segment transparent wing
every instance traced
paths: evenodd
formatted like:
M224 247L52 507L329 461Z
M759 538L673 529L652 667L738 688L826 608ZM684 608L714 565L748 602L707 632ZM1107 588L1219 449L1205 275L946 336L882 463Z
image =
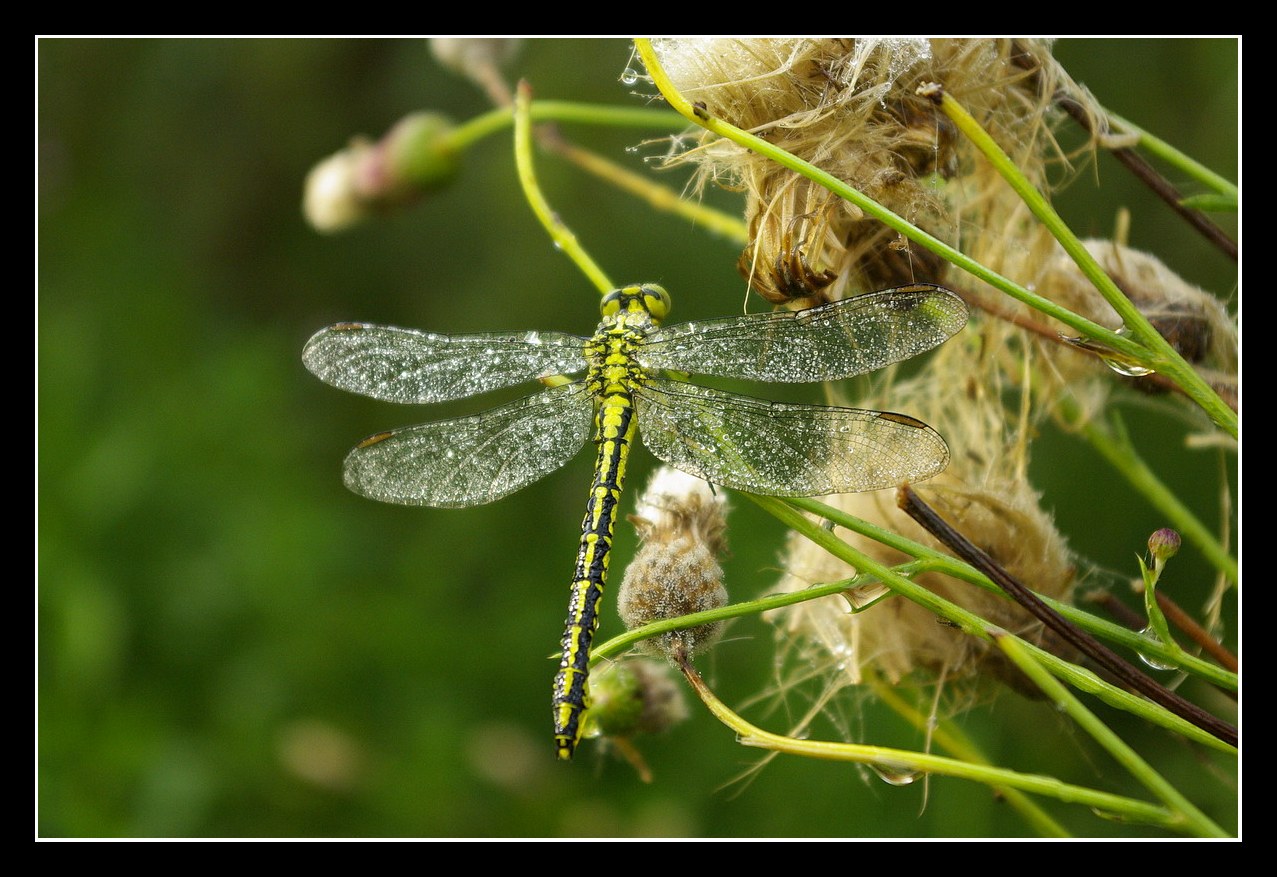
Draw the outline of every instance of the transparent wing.
M443 335L408 329L357 323L340 323L317 332L304 347L303 362L318 378L341 389L383 400L402 403L434 403L471 396L494 389L557 374L571 374L585 369L584 339L561 333L496 333L477 335Z
M577 453L590 436L594 408L593 397L580 382L555 387L473 416L424 424L380 433L364 439L346 457L343 480L352 491L375 500L399 504L452 508L486 504L508 495L560 468Z
M814 496L885 488L934 476L946 468L950 455L942 438L926 424L905 415L857 409L768 402L686 383L656 380L635 388L640 436L651 452L663 461L710 482L760 494L799 496Z
M955 293L932 284L915 284L871 293L798 312L783 311L702 322L677 324L659 329L643 343L636 358L645 369L662 369L770 382L797 383L839 379L865 373L914 356L939 345L962 329L967 319L967 307Z

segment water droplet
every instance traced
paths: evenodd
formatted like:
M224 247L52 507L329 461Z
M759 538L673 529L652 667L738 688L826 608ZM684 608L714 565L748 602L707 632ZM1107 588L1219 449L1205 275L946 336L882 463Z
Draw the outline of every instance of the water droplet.
M923 775L921 771L899 767L886 763L872 763L868 766L887 784L898 787L910 785Z
M1116 357L1110 357L1102 356L1101 358L1109 368L1118 374L1129 377L1142 377L1153 374L1154 370L1138 364Z
M1130 377L1141 377L1152 374L1154 370L1117 356L1100 358L1114 371L1119 374ZM1124 326L1117 331L1118 336L1126 338L1132 337L1132 333L1128 327Z
M1176 669L1175 665L1166 663L1156 658L1140 653L1139 654L1140 659L1148 666L1153 669L1160 670L1171 670ZM1149 627L1141 631L1141 635L1155 643L1162 644L1162 642L1153 629Z
M632 86L636 84L639 78L639 74L631 68L628 67L621 73L620 80L623 85Z
M1084 350L1094 353L1111 369L1118 374L1129 377L1142 377L1152 374L1154 370L1130 360L1107 347L1086 337L1072 337L1061 335L1062 340ZM1124 327L1116 333L1126 338L1131 335L1130 330Z

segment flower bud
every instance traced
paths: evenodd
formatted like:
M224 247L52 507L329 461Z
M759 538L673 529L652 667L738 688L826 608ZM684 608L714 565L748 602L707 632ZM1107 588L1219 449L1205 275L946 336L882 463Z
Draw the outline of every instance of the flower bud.
M305 184L303 211L309 223L321 232L332 232L344 229L374 214L403 206L450 183L460 164L448 138L454 126L445 116L421 111L399 121L377 144L358 137L345 149L323 160L310 171Z
M646 659L635 659L614 664L608 669L593 676L591 680L591 705L588 715L587 734L629 739L640 733L653 734L663 732L688 718L688 710L681 687L677 684L669 665Z
M1160 565L1178 553L1181 546L1181 538L1178 532L1169 528L1162 528L1150 535L1148 542L1148 549L1156 564Z
M618 611L629 630L657 621L725 606L728 598L717 556L724 546L724 499L713 493L705 481L663 466L655 475L639 503L637 513L630 517L644 543L627 569L618 596ZM640 647L650 652L671 656L678 650L688 657L714 644L722 634L722 625L717 623L671 632L643 642Z

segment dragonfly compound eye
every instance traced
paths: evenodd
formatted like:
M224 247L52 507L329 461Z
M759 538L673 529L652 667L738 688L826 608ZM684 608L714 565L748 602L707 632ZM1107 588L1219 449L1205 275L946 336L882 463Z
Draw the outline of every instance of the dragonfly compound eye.
M657 324L665 319L672 307L671 297L664 288L656 284L631 285L606 293L601 302L601 312L604 317L610 317L622 313L648 313Z
M654 284L644 284L639 288L642 295L645 308L656 322L663 322L672 309L672 301L668 292L661 286Z

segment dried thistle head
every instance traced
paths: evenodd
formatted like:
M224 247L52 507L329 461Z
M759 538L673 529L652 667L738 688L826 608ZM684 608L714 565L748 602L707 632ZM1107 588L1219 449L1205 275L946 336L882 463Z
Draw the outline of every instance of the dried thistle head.
M1055 96L1065 92L1086 116L1100 115L1093 101L1052 58L1048 41L975 39L927 40L674 40L653 43L667 73L687 99L821 168L920 228L997 272L1102 324L1113 325L1116 317L1008 184L916 89L923 82L938 82L965 107L1035 187L1048 193L1070 161L1053 138ZM944 283L972 299L999 303L993 315L974 319L960 338L931 356L917 377L892 384L892 375L880 378L877 396L857 403L906 412L935 426L954 450L950 469L917 490L961 531L1035 591L1067 599L1075 566L1063 539L1026 477L1030 440L1064 383L1087 411L1103 405L1114 382L1112 371L1058 341L1058 327L912 244L854 206L766 158L707 135L676 160L697 163L701 178L744 189L752 239L738 266L764 298L794 307L919 280ZM833 599L806 604L779 615L782 634L808 657L855 683L870 663L888 679L945 679L952 687L952 679L974 680L1002 664L981 645L899 597L854 615ZM1225 373L1236 364L1236 332L1228 315L1209 295L1190 289L1146 256L1108 243L1089 244L1106 269L1183 353ZM994 624L1036 638L1039 625L1002 597L934 577L919 580ZM786 559L786 588L847 578L853 571L796 536ZM932 543L885 493L836 496L832 504L925 544ZM848 541L882 561L902 561L877 543L848 534Z
M690 99L704 102L714 114L818 166L947 243L966 245L971 228L966 212L1004 185L955 133L952 124L916 88L925 81L941 82L1011 152L1031 180L1044 184L1050 145L1047 111L1056 88L1071 85L1043 42L979 39L669 39L653 43L672 82ZM826 190L751 152L715 140L680 157L699 164L703 180L725 180L746 190L751 239L738 265L757 291L771 302L807 305L859 291L897 285L919 278L939 279L939 263L897 240L896 234ZM995 223L978 227L998 235L1004 230Z
M927 372L891 386L890 403L922 417L937 428L956 451L947 471L914 489L956 528L1032 589L1058 599L1070 598L1075 567L1065 541L1026 478L1028 436L1036 424L1007 418L996 360L987 354L990 339L975 338L972 333L1001 335L1007 327L988 320L936 353ZM977 684L984 675L1004 673L1005 667L998 651L941 622L930 610L895 596L853 615L846 602L828 599L801 604L776 617L782 636L809 661L843 675L845 683L858 683L869 666L891 683L945 680L951 694L975 694L985 689ZM1036 641L1044 636L1039 623L1006 598L936 574L923 574L915 581L992 623ZM833 496L830 503L849 513L931 547L943 548L897 507L893 490ZM789 543L781 587L791 591L852 576L856 571L796 534ZM906 556L858 534L839 531L839 535L859 550L886 564L904 563ZM848 596L857 607L882 591ZM1004 679L1018 684L1018 675L1006 672Z
M729 600L717 558L725 548L725 499L714 493L705 481L664 465L655 473L629 521L634 524L643 543L625 573L618 595L618 611L629 630L657 621L724 606ZM644 641L640 647L651 653L673 657L677 652L691 658L696 652L712 646L722 636L721 622L668 633Z
M1086 248L1116 285L1182 357L1199 371L1224 399L1236 406L1238 355L1237 322L1216 296L1183 280L1155 256L1105 239L1084 240ZM1042 294L1099 324L1116 329L1122 328L1118 315L1061 249L1052 258L1044 260L1035 281ZM1076 378L1078 368L1077 359L1064 352L1057 357L1056 367Z

